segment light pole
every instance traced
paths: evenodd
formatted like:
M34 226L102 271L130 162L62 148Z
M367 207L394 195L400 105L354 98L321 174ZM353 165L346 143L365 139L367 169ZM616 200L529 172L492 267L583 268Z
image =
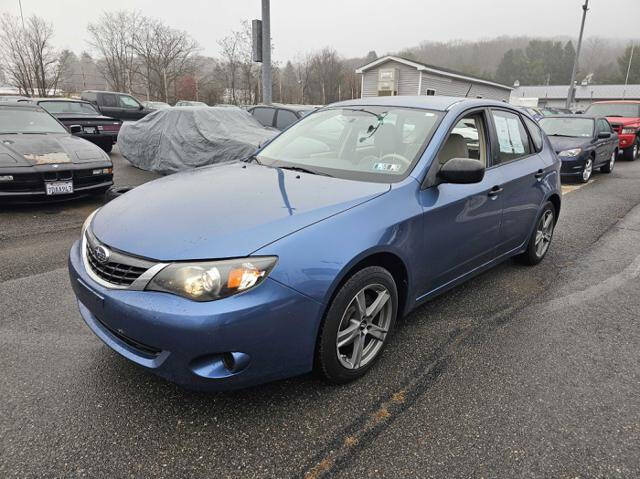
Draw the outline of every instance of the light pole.
M263 98L263 103L268 104L272 104L272 79L271 56L270 16L270 0L262 0L262 76Z
M576 54L572 71L566 104L566 108L569 109L573 101L574 96L575 92L575 79L577 72L578 65L583 35L587 11L588 11L588 4L589 0L585 0L583 7L582 5L583 12Z

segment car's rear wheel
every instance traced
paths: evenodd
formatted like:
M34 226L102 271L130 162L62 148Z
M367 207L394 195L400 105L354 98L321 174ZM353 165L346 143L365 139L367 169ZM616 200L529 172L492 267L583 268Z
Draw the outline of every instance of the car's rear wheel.
M615 162L617 157L618 151L614 150L611 155L610 159L607 164L603 165L600 169L601 172L606 173L611 173L613 170Z
M640 139L638 138L637 137L633 145L633 146L630 147L623 150L623 155L624 159L629 161L633 161L637 159L639 154L640 154Z
M319 334L318 345L316 353L316 369L328 380L335 383L345 383L363 376L381 355L396 319L398 301L396 284L392 275L382 267L372 266L359 271L343 284L332 301L327 312Z
M529 241L526 251L517 258L524 264L529 265L537 265L543 260L547 253L551 243L553 236L556 220L556 215L555 208L551 202L547 202L544 206L536 222L536 225Z

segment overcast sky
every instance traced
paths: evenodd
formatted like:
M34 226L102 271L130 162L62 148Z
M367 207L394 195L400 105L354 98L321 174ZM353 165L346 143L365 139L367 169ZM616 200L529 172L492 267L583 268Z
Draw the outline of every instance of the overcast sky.
M306 52L326 46L332 46L345 57L364 56L371 49L380 54L415 45L424 40L480 39L504 35L520 35L543 36L567 35L578 37L582 0L314 0L271 0L272 32L275 60L285 60ZM205 55L218 55L217 41L239 26L241 21L260 17L261 0L22 0L24 16L35 13L52 22L55 29L55 43L62 48L68 48L78 53L87 48L86 24L97 19L104 4L109 10L137 9L145 15L159 18L174 27L188 31L200 44ZM585 35L615 38L640 38L640 0L625 0L615 6L611 0L591 0ZM18 0L0 0L0 10L18 14Z

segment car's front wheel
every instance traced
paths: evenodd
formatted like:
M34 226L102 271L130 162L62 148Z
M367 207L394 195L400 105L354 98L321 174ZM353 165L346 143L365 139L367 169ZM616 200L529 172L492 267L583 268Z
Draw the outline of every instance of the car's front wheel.
M594 158L590 157L586 159L580 179L582 183L587 183L591 177L593 172L593 159Z
M518 257L521 262L528 265L536 265L542 261L546 255L550 246L553 236L556 220L556 213L555 208L551 202L547 202L544 206L536 222L536 225L529 241L526 251Z
M329 307L320 331L316 356L316 369L328 380L335 383L345 383L363 376L380 356L385 346L396 319L398 304L397 288L393 277L385 268L373 266L360 270L344 283L335 296Z

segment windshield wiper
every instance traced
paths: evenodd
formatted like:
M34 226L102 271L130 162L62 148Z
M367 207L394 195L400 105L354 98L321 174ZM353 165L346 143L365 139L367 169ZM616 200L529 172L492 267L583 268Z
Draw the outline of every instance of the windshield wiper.
M257 155L254 154L250 156L243 160L241 160L248 163L255 162L260 165L262 165L262 164L258 158Z
M332 176L328 174L320 171L298 166L276 166L276 168L284 169L301 172L317 175L330 177Z
M559 137L571 137L569 138L576 137L572 135L556 134L549 134L546 136Z

